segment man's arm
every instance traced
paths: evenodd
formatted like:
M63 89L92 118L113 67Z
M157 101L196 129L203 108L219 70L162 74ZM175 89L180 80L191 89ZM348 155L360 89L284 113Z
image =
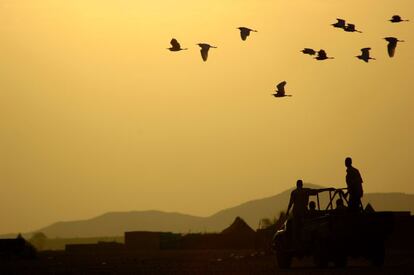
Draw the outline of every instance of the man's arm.
M324 188L322 189L307 189L309 195L316 195L321 192L326 191L333 191L336 189L334 188Z

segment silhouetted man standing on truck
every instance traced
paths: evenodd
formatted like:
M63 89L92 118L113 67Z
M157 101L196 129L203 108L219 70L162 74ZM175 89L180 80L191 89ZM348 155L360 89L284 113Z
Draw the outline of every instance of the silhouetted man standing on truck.
M302 180L298 180L296 184L297 188L291 192L290 199L286 216L288 216L291 209L293 205L292 214L292 223L295 241L300 240L301 236L301 231L303 226L304 220L308 210L307 208L309 201L309 196L316 195L320 192L328 190L332 190L332 188L319 189L303 188L303 184Z
M353 212L358 212L361 208L362 204L361 203L361 199L363 195L363 190L362 185L363 181L359 171L354 167L352 165L352 160L349 156L345 160L345 166L347 167L346 182L348 190L349 198L348 207L349 205L349 210Z

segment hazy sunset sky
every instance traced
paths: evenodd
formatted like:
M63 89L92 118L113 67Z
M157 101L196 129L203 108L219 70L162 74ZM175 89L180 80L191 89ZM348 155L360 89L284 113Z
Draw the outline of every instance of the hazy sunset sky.
M153 209L205 216L249 200L274 195L293 186L298 178L316 184L344 187L344 157L352 156L364 179L364 192L399 192L414 193L414 68L414 1L298 0L289 1L241 0L178 1L174 0L0 0L0 233L25 232L62 220L85 219L110 211L148 210ZM299 52L303 47L322 48L336 59L319 62ZM347 33L331 26L339 16L354 24L364 33ZM385 36L394 36L407 42L398 44L394 58L388 58ZM277 83L287 80L286 91L294 97L277 99L271 95ZM202 41L219 47L210 51L209 61L203 63L197 44ZM363 47L372 47L371 55L377 59L367 64L355 57ZM173 36L190 50L174 53L166 50ZM240 40L238 26L246 26L259 30L244 42ZM387 21L395 13L412 20L395 25Z

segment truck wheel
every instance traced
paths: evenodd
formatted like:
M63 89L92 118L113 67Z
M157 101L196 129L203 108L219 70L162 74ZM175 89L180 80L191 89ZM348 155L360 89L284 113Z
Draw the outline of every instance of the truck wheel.
M373 247L371 253L371 261L374 266L380 267L384 265L385 257L385 248L383 242L382 244L378 244Z
M345 255L336 255L334 261L335 267L340 268L345 268L347 265L347 256Z
M328 261L329 263L328 256L328 252L326 246L322 243L320 242L315 244L313 254L313 259L314 263L317 267L324 268L328 266Z
M276 251L276 259L279 267L282 268L290 268L292 259L292 257L289 253L281 251Z

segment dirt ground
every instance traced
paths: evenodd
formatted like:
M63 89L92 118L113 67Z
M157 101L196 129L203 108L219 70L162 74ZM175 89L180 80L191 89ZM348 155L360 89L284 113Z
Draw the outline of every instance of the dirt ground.
M200 250L195 251L185 250L172 250L168 251L158 251L134 252L87 254L70 254L63 252L43 252L39 254L38 259L29 261L0 261L0 274L190 274L300 274L390 274L394 275L401 274L414 274L414 252L388 252L387 254L385 266L380 268L373 267L366 261L359 259L349 259L349 266L343 270L332 267L321 269L313 267L311 259L295 260L291 269L287 270L278 268L273 254L251 251Z

